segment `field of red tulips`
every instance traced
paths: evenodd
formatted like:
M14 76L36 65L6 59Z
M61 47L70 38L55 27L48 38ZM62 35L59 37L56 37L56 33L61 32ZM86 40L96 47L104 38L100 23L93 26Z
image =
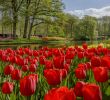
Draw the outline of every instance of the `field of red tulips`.
M52 48L47 47L43 47L37 50L33 50L29 48L20 48L16 50L14 50L10 48L4 49L0 49L0 100L110 100L110 49L107 48L100 45L94 48L94 47L89 48L87 44L85 43L80 47L76 45L74 47Z

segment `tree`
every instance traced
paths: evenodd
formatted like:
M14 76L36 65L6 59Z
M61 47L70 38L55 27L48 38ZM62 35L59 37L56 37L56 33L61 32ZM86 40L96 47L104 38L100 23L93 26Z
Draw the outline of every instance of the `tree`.
M76 27L79 21L78 17L77 17L73 15L68 14L66 15L67 17L67 22L66 20L67 24L66 22L65 27L67 33L70 33L70 37L73 37L74 32L75 34Z
M13 38L16 38L16 31L18 19L18 13L24 0L1 0L2 5L1 3L1 5L5 12L6 11L11 12L12 16L10 17L12 17L12 21L13 33Z
M84 38L89 37L91 41L92 41L95 35L96 28L97 24L97 21L95 17L87 16L86 16L82 19L81 19L77 27L77 33L81 36L79 37L84 37L82 38L86 37Z
M39 23L43 23L47 22L46 17L46 16L50 17L51 20L55 19L57 17L58 13L60 13L62 10L62 3L58 0L36 0L36 2L34 6L33 7L32 13L30 17L30 26L28 35L28 39L30 39L31 34L33 26L34 28L35 26L41 24Z

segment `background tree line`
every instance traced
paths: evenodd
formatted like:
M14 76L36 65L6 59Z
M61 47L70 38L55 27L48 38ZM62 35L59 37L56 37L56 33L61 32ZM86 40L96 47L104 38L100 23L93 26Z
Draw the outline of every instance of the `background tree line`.
M85 16L82 18L81 19L74 15L68 14L63 12L64 8L64 5L61 0L0 0L0 33L3 34L12 34L12 36L15 40L17 34L20 37L30 39L32 35L39 35L39 34L47 36L58 36L71 38L75 40L88 39L92 40L98 36L99 35L105 34L109 34L110 32L110 18L109 16L105 16L101 18L97 18L89 16Z

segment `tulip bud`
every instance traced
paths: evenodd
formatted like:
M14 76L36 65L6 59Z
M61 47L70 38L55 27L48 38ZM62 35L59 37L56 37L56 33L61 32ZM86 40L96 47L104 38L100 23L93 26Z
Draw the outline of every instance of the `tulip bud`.
M95 80L98 82L104 82L108 81L108 69L105 67L96 67L93 69Z
M20 70L19 69L15 69L11 72L11 76L12 80L19 80L21 78L22 74Z
M75 95L79 97L82 97L83 96L82 91L83 86L84 88L85 83L82 81L78 81L80 82L77 82L74 88Z
M8 82L4 82L6 83L3 83L2 88L2 93L7 94L11 94L13 91L13 83Z
M14 67L11 65L7 65L4 69L4 74L6 75L10 75L13 70L14 70Z
M20 81L20 91L23 96L30 96L35 93L36 89L36 84L37 86L38 78L37 80L38 76L35 74L31 74L31 75L26 76L22 79ZM37 76L37 78L35 77Z
M94 84L87 84L83 87L82 91L84 100L102 100L102 96L101 92L100 87Z
M86 73L85 69L81 68L77 68L76 70L75 68L75 76L79 79L85 79L86 77Z

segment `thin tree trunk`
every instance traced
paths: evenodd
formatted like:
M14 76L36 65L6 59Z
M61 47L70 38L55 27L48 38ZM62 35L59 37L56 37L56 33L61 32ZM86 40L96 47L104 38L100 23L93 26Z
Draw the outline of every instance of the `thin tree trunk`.
M33 17L31 22L30 25L28 37L29 41L31 36L33 25L34 21L34 17Z
M14 19L13 24L13 37L15 40L16 36L16 30L17 22L17 18L15 16L14 18L13 21Z
M23 38L27 38L27 31L28 27L29 17L27 16L25 16L25 20L24 31Z
M17 20L17 16L18 18L17 13L17 6L16 8L17 4L17 1L16 0L12 0L12 6L13 18L13 23L12 21L13 27L13 37L15 40L16 36L16 32Z
M26 3L27 3L26 8L26 14L25 18L24 31L23 38L27 38L27 34L29 21L29 17L28 12L29 14L28 10L31 2L31 0L27 0Z

